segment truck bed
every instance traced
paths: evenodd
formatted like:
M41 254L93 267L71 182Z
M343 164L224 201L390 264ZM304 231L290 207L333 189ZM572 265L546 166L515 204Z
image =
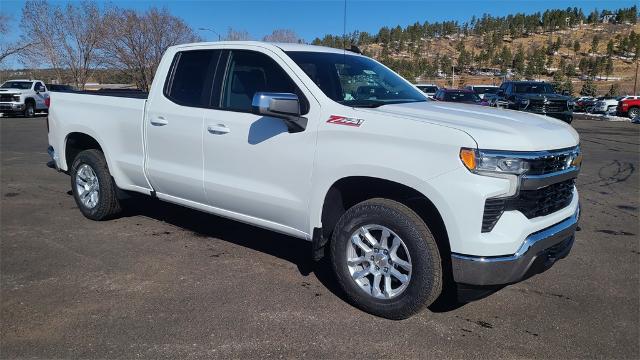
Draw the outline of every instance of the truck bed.
M86 134L94 138L99 144L107 160L109 168L119 187L126 190L139 190L150 188L145 176L144 171L143 122L146 103L146 93L137 92L137 94L125 91L109 92L105 91L91 92L61 92L51 93L51 105L49 111L49 120L50 126L49 141L60 158L60 168L67 171L71 165L64 156L68 141L65 134L71 136L75 133Z

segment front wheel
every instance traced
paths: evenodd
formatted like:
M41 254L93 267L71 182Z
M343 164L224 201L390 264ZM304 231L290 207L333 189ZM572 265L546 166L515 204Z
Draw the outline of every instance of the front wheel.
M71 186L75 201L83 215L92 220L104 220L112 218L121 212L121 207L117 196L115 184L109 172L106 161L102 152L95 149L81 151L76 157L74 161L70 172L71 178Z
M634 119L638 117L640 117L640 108L636 107L629 109L628 114L629 118Z
M378 198L365 201L354 206L346 211L336 225L331 242L331 261L338 281L349 301L355 306L367 312L389 319L404 319L420 311L435 301L442 289L442 271L440 255L435 239L426 224L413 210L402 204L391 200Z
M35 115L35 106L33 103L29 102L25 104L24 116L28 118L34 117Z

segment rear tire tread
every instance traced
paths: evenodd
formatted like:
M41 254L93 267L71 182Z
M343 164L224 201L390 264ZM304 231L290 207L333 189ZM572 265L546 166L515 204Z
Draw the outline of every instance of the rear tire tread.
M106 160L102 151L95 149L81 151L75 158L70 172L72 191L77 204L83 215L89 219L99 221L111 219L115 217L123 211L119 200L117 196L117 191L115 183L109 171ZM81 164L86 164L92 167L98 178L99 186L99 197L98 204L93 208L88 208L83 205L78 196L75 184L75 180L76 172Z

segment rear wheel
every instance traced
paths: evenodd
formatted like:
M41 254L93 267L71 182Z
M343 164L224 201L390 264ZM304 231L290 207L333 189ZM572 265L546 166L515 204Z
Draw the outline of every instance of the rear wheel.
M121 207L117 196L115 184L109 172L106 161L102 152L95 149L81 151L76 157L74 161L70 172L71 178L71 186L75 201L83 215L92 220L106 220L114 217L121 212Z
M337 278L349 301L357 307L372 314L391 319L404 319L418 312L436 300L442 290L442 269L437 245L428 227L416 213L403 204L387 199L371 199L358 204L346 211L336 226L331 243L331 256L333 268Z

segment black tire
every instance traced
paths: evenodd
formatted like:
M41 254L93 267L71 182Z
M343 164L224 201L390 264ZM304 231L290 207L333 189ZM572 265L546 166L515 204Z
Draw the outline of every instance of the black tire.
M24 117L30 118L35 116L35 105L34 103L29 101L30 102L26 102L25 107L24 114L23 112Z
M564 120L567 124L571 124L573 120L573 116L569 115L565 117Z
M122 210L120 203L117 196L116 186L109 172L105 157L101 151L94 149L82 151L77 155L70 170L72 191L75 201L83 215L89 219L99 221L111 219L118 215ZM81 201L76 184L77 171L85 164L91 168L97 177L98 181L98 199L97 204L93 207L88 207Z
M390 319L398 320L407 318L419 312L437 299L442 290L442 269L440 256L436 242L431 232L423 220L410 208L398 202L389 199L375 198L360 203L347 210L336 224L331 241L330 248L332 266L338 282L343 290L349 302L355 306L371 314ZM387 227L399 236L405 244L412 262L411 277L406 288L398 295L389 299L382 299L374 297L362 290L352 278L347 266L347 247L350 242L351 235L359 228L369 224L375 224Z

